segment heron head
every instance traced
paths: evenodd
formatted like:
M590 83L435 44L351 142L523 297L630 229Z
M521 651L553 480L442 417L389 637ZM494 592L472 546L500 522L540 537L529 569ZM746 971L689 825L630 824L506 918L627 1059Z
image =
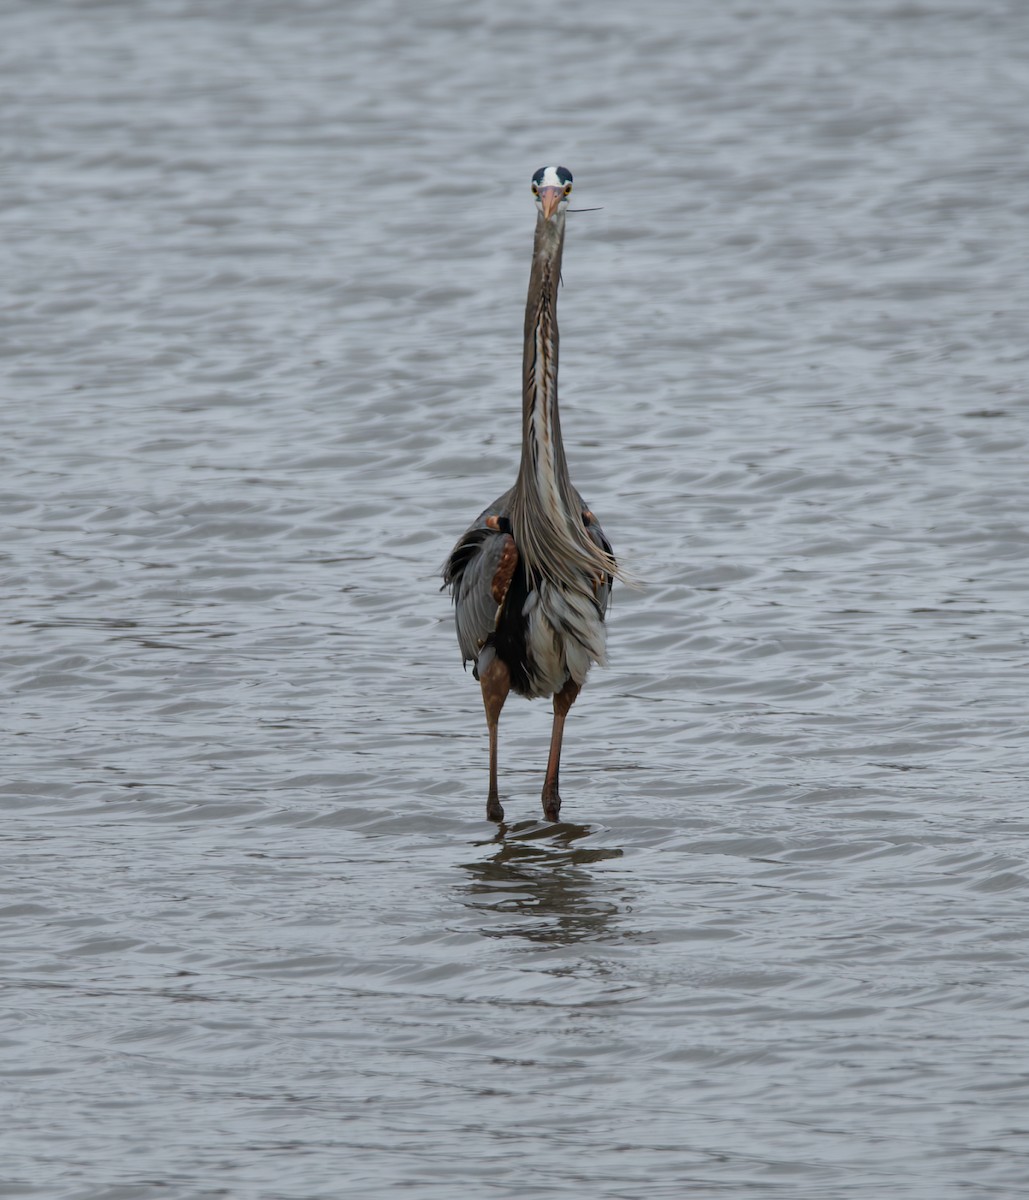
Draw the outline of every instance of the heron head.
M536 171L532 178L531 188L538 209L545 220L550 220L555 213L564 213L572 190L572 174L563 166L546 166Z

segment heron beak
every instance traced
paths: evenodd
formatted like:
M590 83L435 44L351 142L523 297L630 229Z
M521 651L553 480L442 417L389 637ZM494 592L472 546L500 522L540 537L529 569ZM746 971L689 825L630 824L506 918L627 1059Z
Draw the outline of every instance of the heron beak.
M548 186L539 189L539 197L541 201L543 216L545 220L549 220L557 209L559 203L564 197L563 189L558 187Z

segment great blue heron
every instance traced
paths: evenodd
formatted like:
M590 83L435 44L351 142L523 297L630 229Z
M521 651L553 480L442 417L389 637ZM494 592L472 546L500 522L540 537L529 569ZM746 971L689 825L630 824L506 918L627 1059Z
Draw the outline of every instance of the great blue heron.
M564 722L592 664L605 661L605 617L613 579L620 576L608 538L571 483L562 442L558 410L558 333L556 305L572 175L565 167L547 166L531 177L537 217L524 329L522 447L516 485L482 512L457 543L442 571L455 603L458 642L465 662L472 661L481 687L489 733L489 785L487 819L503 820L497 781L498 721L509 690L529 698L553 696L554 719L542 800L545 817L556 821L560 810L559 768Z

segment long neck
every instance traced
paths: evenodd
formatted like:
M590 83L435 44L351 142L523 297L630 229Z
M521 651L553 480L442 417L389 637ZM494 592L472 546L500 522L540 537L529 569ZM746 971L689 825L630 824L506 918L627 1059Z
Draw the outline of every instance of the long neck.
M558 372L559 338L556 310L566 220L561 213L548 222L539 214L536 228L524 326L522 432L522 452L517 486L520 492L535 494L546 512L553 516L568 508L571 488L561 435L558 404Z
M556 311L566 219L561 212L549 221L538 214L525 317L523 369L523 414L521 463L512 501L512 530L526 569L565 586L578 586L584 571L597 573L598 551L585 534L579 501L570 480L561 434L558 406L558 358L559 338Z

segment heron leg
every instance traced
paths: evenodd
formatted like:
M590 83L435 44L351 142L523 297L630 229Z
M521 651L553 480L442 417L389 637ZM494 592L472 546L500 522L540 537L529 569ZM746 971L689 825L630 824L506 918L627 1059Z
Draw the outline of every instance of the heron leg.
M504 811L499 801L498 786L498 726L500 714L510 690L510 673L505 663L495 656L487 667L480 672L480 682L489 733L489 789L486 814L488 820L503 821Z
M567 713L579 694L580 685L569 679L561 691L554 695L554 718L547 770L542 795L542 800L545 817L549 820L556 821L559 817L561 802L559 791L559 770L564 726Z

